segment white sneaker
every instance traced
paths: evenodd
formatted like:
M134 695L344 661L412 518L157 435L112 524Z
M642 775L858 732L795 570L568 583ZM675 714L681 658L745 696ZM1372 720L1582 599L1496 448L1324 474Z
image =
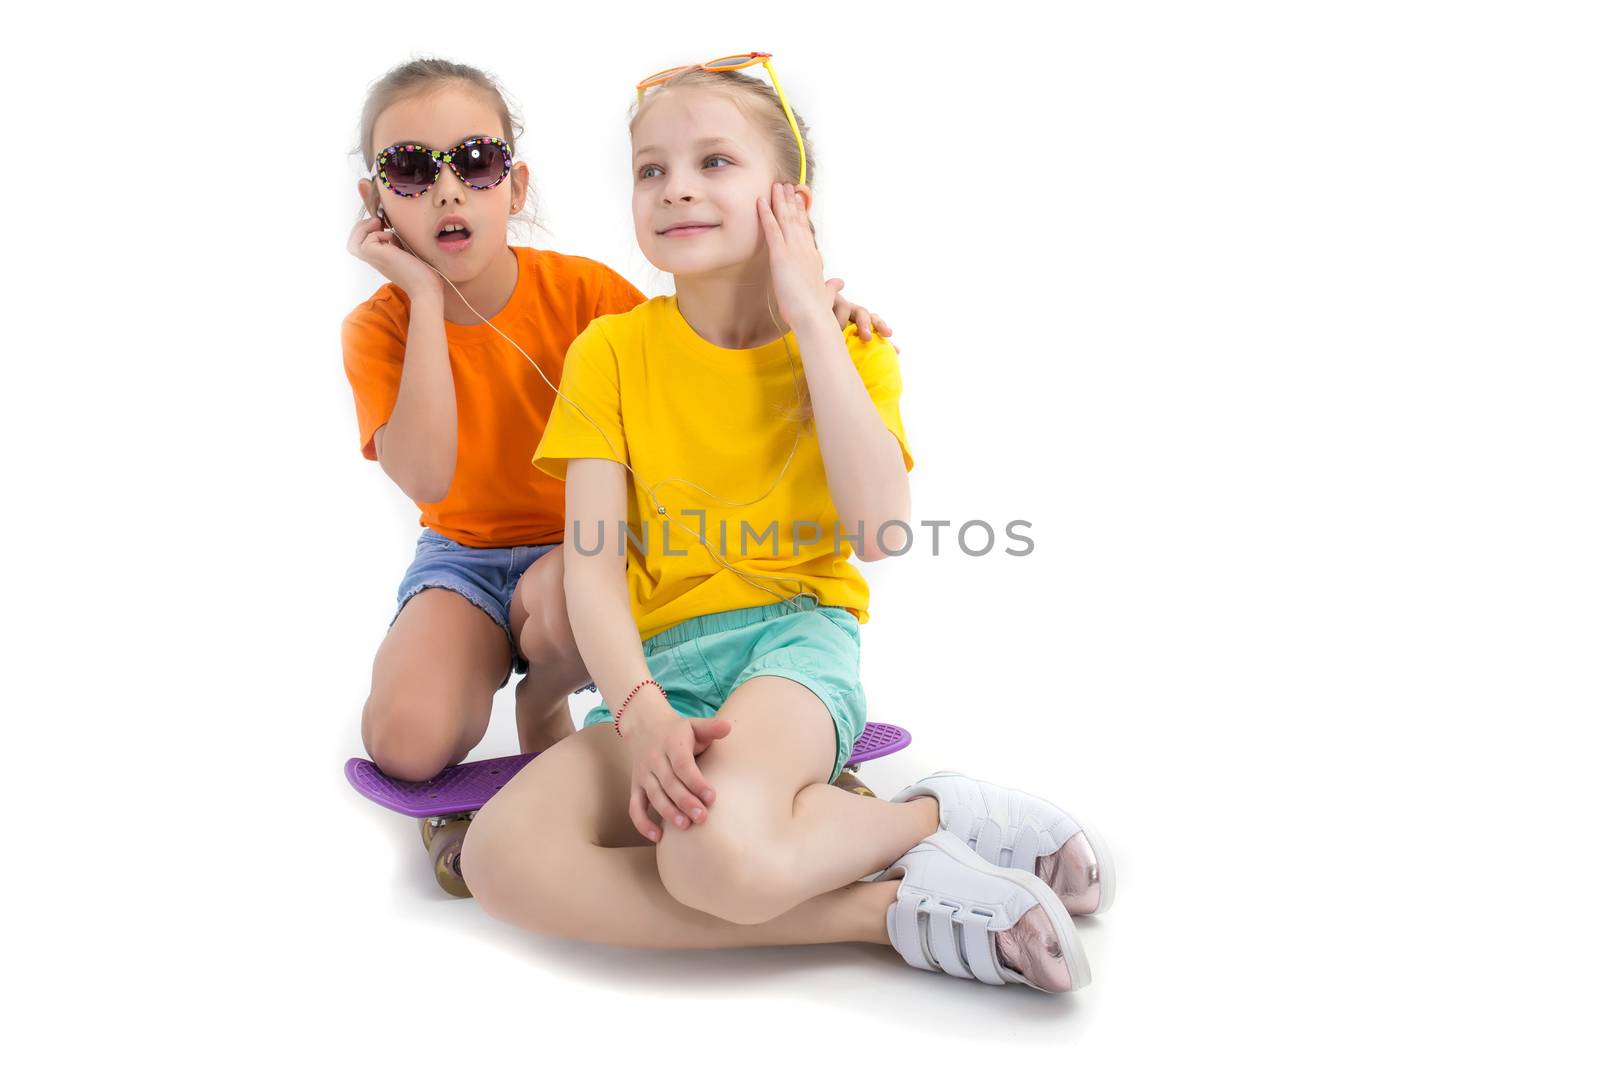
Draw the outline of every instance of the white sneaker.
M873 880L901 877L897 895L886 916L890 943L911 966L996 985L1018 982L1049 993L1082 989L1090 980L1089 964L1064 905L1052 888L1032 873L999 867L982 859L951 832L940 830L924 839Z
M979 856L999 866L1031 872L1045 880L1060 897L1070 914L1097 915L1109 910L1115 894L1115 873L1110 852L1098 835L1054 804L1019 790L1002 787L950 771L940 771L908 787L891 799L902 803L921 796L933 797L939 805L939 825L965 841Z

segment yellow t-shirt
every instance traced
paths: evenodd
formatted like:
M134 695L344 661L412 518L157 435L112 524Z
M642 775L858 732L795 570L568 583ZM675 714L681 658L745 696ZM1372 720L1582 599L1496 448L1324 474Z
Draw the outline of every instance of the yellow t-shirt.
M618 530L567 529L581 550L613 553L626 544L629 593L642 639L689 619L726 610L769 604L804 592L824 605L849 609L862 623L868 619L868 584L848 559L853 551L828 490L815 423L802 412L804 371L794 334L753 350L723 349L701 339L683 318L673 297L657 297L627 312L595 318L568 350L557 400L533 460L536 468L564 481L568 458L616 459L630 464L627 537ZM847 349L884 424L898 439L907 471L913 464L899 410L901 379L896 350L883 338L862 339L852 324L844 332ZM718 564L697 537L752 580L747 581ZM659 515L644 486L652 486L667 515Z

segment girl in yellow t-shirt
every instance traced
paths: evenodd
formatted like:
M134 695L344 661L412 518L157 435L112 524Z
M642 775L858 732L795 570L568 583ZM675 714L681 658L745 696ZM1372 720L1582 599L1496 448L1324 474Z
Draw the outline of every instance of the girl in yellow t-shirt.
M350 234L349 251L389 280L343 323L344 364L354 395L364 457L375 460L421 511L417 555L400 583L396 613L376 656L361 728L365 747L382 770L395 777L422 781L463 758L485 734L494 695L516 669L526 674L516 689L519 740L524 751L542 751L573 732L567 697L589 679L569 626L562 580L562 484L528 465L548 417L567 348L594 317L629 310L645 298L625 279L593 260L507 244L507 222L524 211L530 194L528 167L514 158L519 126L495 81L477 68L438 59L419 59L397 66L372 85L361 118L360 149L367 176L357 186L366 214ZM834 303L841 328L853 316L870 329L869 313L841 300Z
M1091 886L1096 864L1072 818L1044 801L953 774L926 779L890 802L831 788L867 719L859 672L859 625L867 620L867 585L850 559L899 554L909 537L911 458L899 412L900 378L894 347L869 333L836 327L810 222L812 151L780 88L734 71L771 58L756 52L646 78L632 122L635 231L647 259L675 277L677 293L592 322L573 344L535 466L566 481L565 579L572 630L603 699L579 732L529 765L479 813L463 847L462 872L484 909L530 930L639 947L707 947L859 940L891 944L915 967L1063 992L1089 980L1067 909L1096 910L1110 899ZM991 805L1026 816L1026 840L1009 831L982 856L948 828L982 826Z

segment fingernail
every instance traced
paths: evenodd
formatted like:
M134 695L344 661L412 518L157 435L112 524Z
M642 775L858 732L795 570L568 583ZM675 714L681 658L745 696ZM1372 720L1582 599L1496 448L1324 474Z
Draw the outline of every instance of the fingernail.
M688 822L684 817L680 816L674 822L682 829L687 828Z
M697 820L702 818L704 815L703 809L696 808L692 810L691 815Z

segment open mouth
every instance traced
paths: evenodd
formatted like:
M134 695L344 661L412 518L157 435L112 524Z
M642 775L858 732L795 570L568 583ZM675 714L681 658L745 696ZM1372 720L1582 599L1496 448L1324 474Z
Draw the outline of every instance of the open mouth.
M471 240L471 229L459 224L450 224L440 229L436 235L437 242L445 248L463 246Z

